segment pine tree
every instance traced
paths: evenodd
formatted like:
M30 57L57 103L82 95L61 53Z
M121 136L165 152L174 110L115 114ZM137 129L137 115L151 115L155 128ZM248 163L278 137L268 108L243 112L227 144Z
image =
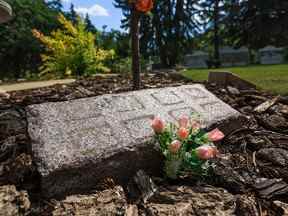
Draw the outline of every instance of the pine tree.
M73 24L73 25L77 25L79 17L79 16L75 10L74 6L75 5L71 3L70 7L70 11L68 12L67 17Z
M231 38L231 41L233 41L235 46L247 46L252 49L257 49L262 48L268 45L283 46L287 46L288 42L288 2L285 0L268 0L264 1L252 0L245 0L239 1L234 0L234 5L231 9L234 15L227 24L227 37Z
M161 63L163 67L172 67L180 61L185 49L187 40L191 39L194 35L198 33L198 22L195 18L196 13L195 3L198 0L163 0L159 1L154 1L154 6L151 16L140 16L140 50L144 57L147 57L153 55L159 55ZM122 27L126 29L129 27L131 18L131 8L127 4L127 0L114 0L116 8L121 8L124 16L122 23Z
M96 28L95 27L92 23L90 19L89 14L87 13L84 20L85 26L86 24L86 29L87 31L95 33L96 32Z
M6 0L13 8L14 19L9 22L0 26L0 77L20 78L24 76L27 71L30 73L37 73L39 64L41 63L40 56L42 49L39 42L32 35L31 29L37 28L46 34L59 27L59 23L57 20L57 16L60 12L43 0Z
M207 42L213 46L213 55L212 59L215 67L219 67L221 65L220 58L220 48L222 44L223 46L223 41L221 37L220 36L222 32L224 21L228 15L227 11L225 10L229 1L223 0L205 0L207 1L202 1L199 5L198 13L199 15L202 28L206 34L211 33L212 37Z

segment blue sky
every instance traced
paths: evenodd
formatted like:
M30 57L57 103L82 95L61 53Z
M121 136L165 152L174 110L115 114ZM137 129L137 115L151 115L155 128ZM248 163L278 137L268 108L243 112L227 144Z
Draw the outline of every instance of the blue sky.
M63 6L64 6L64 10L69 10L70 4L73 3L77 12L83 15L84 15L88 13L93 23L98 29L102 29L102 25L107 25L107 30L110 30L111 28L120 30L120 29L122 13L121 9L116 9L113 5L113 0L62 0Z

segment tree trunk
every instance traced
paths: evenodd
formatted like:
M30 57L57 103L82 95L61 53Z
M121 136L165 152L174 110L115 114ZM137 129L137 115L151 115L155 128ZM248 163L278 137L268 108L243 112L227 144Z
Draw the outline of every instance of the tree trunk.
M175 35L174 46L174 50L172 54L171 64L174 66L179 62L180 50L181 45L182 47L181 41L183 41L183 39L181 39L182 28L181 23L183 22L184 4L184 0L177 0L176 7L175 15L174 17Z
M140 15L138 11L134 8L132 10L131 33L132 47L132 64L133 84L133 89L135 90L139 90L140 88L140 64L140 60L139 41L139 23Z
M159 51L160 61L162 67L168 67L167 52L166 48L165 50L165 45L163 44L162 35L161 36L162 32L161 22L160 20L159 13L161 13L157 10L159 9L155 9L156 12L155 13L153 16L153 25L155 29L155 35L156 45Z
M219 0L215 0L214 11L213 17L214 21L214 57L215 67L218 68L219 68L221 64L220 61L220 54L219 50L220 46L219 35Z

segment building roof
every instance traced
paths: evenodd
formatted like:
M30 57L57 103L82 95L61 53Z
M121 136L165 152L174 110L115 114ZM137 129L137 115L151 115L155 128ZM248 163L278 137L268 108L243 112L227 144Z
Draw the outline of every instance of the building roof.
M234 49L233 47L224 46L226 47L222 47L224 48L220 49L220 53L224 54L227 53L237 53L248 52L248 48L246 47L242 47L238 49Z
M281 51L284 49L280 47L279 48L272 46L267 46L265 47L261 49L260 48L260 52L267 51Z
M193 51L193 53L192 54L188 54L185 56L192 56L190 57L197 56L208 56L208 53L203 51L197 50L198 51Z

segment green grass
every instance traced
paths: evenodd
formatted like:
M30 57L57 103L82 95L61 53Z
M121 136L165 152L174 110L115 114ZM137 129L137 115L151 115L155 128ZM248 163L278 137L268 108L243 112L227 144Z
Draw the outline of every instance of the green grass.
M183 75L191 79L196 81L200 81L207 80L209 71L229 71L234 73L238 75L242 78L255 84L260 89L266 90L271 92L275 94L288 95L288 64L283 64L279 65L258 65L238 67L225 68L215 69L190 69L183 71Z

